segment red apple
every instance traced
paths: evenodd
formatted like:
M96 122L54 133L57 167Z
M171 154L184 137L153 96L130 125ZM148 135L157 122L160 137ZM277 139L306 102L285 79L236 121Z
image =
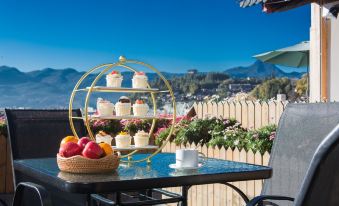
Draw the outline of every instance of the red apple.
M96 143L92 141L88 142L82 152L82 155L85 157L92 159L98 159L103 155L103 151L101 147Z
M91 141L88 137L83 137L79 139L77 143L81 148L83 150L86 144Z
M81 155L81 151L82 151L81 147L76 143L72 142L68 142L66 143L61 146L59 150L59 154L63 157L70 157L78 155Z

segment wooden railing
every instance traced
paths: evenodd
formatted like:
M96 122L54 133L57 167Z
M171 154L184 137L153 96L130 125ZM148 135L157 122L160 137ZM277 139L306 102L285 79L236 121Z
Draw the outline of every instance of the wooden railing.
M237 206L244 205L244 202L236 192L222 184L212 184L208 185L204 185L194 186L189 190L188 199L188 204L191 206L230 206L232 205ZM199 145L198 150L205 154L208 157L234 161L245 162L253 164L262 165L268 165L269 157L269 153L261 154L258 152L249 151L234 149L236 150L221 148L209 148L206 146L200 147ZM263 180L255 180L251 181L244 181L231 183L238 187L250 198L260 194L262 187ZM182 148L194 148L197 146L195 144L191 145L175 145L175 143L168 143L162 151L167 152L175 153L176 150ZM181 193L181 188L177 187L173 188L168 188L169 191L177 193Z
M244 128L255 129L271 124L278 124L280 117L286 106L288 102L286 101L273 101L265 102L243 101L227 101L223 102L214 103L208 102L209 103L200 102L194 103L193 106L197 114L198 118L202 118L210 116L220 117L227 118L234 118L240 122Z

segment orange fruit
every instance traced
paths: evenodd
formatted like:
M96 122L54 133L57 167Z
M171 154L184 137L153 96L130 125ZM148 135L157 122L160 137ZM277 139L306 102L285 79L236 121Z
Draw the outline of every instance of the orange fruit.
M114 151L113 150L111 146L112 145L110 145L106 143L100 143L99 145L103 150L105 154L105 156L113 154Z
M61 146L69 142L79 143L78 142L79 139L77 137L73 136L65 136L67 137L63 138L60 144L60 146Z

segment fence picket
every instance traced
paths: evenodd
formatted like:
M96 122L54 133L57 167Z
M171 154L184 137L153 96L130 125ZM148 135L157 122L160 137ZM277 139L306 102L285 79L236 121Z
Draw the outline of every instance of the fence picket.
M227 187L226 189L227 193L226 191L227 195L227 205L233 205L233 190L231 188ZM226 160L232 161L233 159L233 150L230 148L228 148L226 152Z
M217 106L218 116L219 117L224 117L224 104L222 102L218 102Z
M261 117L262 117L261 124L262 122L261 127L265 126L269 124L269 109L268 104L267 102L263 102L262 105L262 107L261 112L262 110Z
M199 186L195 186L197 187L196 198L196 202L197 204L195 205L200 206L204 206L203 203L203 194L202 190L203 192L203 186L201 185L197 185ZM199 146L197 148L199 152L203 152L202 149L201 145L199 143Z
M232 199L233 205L240 205L241 201L239 196L237 192L233 191L232 192ZM233 161L235 161L239 162L240 160L240 152L238 148L235 148L233 152ZM239 182L234 182L233 184L237 187L239 188L240 185Z
M203 112L204 110L203 118L205 118L210 116L210 114L208 110L208 103L203 103Z
M204 113L203 108L202 102L199 102L197 105L197 112L198 118L201 118L199 119L203 118Z
M254 196L255 198L255 184L254 180L252 181L247 181L247 193L246 193L249 198L252 199ZM254 154L252 150L249 150L247 153L247 160L246 162L251 164L255 164L255 158Z
M214 116L213 111L213 103L212 102L208 102L207 105L207 109L209 117L210 116Z
M220 191L220 206L226 206L227 202L227 193L226 186L222 185L219 185ZM219 152L219 158L225 160L226 160L226 151L224 147L222 147Z
M248 106L246 102L247 101L242 101L240 102L241 108L241 123L244 128L248 128Z
M241 103L237 101L235 104L235 113L236 111L235 117L238 122L242 123L242 107Z
M262 104L259 102L255 102L255 129L257 129L261 127L262 127Z
M247 126L248 129L255 129L255 106L253 102L251 101L247 101L247 105L248 109L247 114L248 115L247 118L248 125Z
M276 124L276 102L274 101L270 101L269 104L269 124Z
M235 103L233 102L229 102L229 110L230 114L229 112L229 118L234 118L235 120L236 116L236 110Z
M255 195L259 195L261 193L262 187L262 182L263 184L262 180L255 180ZM254 156L254 158L255 164L260 165L262 165L263 164L262 159L262 154L261 156L260 152L257 151Z
M213 187L214 206L220 205L222 203L220 202L221 196L221 185L219 184L214 184ZM211 149L208 151L213 151L213 157L219 159L220 159L220 149L217 147L213 148L215 149Z
M203 185L202 188L202 193L199 194L202 194L203 198L202 199L202 204L205 206L207 206L209 203L208 204L209 200L208 185ZM202 149L202 153L206 155L205 156L209 157L208 156L208 149L206 145L203 145Z
M229 102L225 101L223 105L224 111L224 115L222 116L226 119L229 119L230 117L230 106Z
M239 154L239 161L242 162L246 163L247 161L247 153L245 149L242 149ZM247 193L247 182L245 181L240 181L239 183L239 187L241 191L243 191L246 195ZM244 200L243 202L242 198L239 197L239 205L240 205L244 204Z
M218 103L214 102L212 104L212 114L214 117L218 117L219 119L220 115L218 113Z
M193 186L189 191L191 191L191 201L190 201L192 206L194 206L198 205L197 202L197 195L198 191L197 190L197 186ZM197 148L197 146L194 142L193 144L189 145L189 148Z
M207 193L208 191L207 200L207 205L208 205L214 206L215 205L214 200L214 199L216 195L215 193L214 195L214 185L212 184L208 184L207 187ZM215 158L214 155L214 151L218 149L216 148L208 148L207 151L207 156L210 158Z
M270 154L266 151L263 156L263 164L264 166L268 166Z

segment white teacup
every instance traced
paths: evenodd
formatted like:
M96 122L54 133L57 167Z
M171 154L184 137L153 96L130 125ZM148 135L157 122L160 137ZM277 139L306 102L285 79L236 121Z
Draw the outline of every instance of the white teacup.
M201 164L204 164L205 160L205 155L197 150L195 149L178 149L180 150L176 150L176 167L179 168L195 168L199 166L199 162ZM199 160L199 156L202 160L200 162Z

